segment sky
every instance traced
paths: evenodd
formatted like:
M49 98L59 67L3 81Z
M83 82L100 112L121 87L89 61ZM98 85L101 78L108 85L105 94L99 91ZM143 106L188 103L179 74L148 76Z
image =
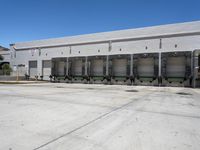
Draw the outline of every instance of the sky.
M68 36L92 33L110 31L134 28L158 25L183 22L196 21L200 20L200 0L0 0L0 45L7 47L12 43L35 40Z

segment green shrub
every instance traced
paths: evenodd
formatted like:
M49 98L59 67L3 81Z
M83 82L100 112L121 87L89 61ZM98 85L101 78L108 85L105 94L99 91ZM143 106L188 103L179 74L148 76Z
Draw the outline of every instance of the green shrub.
M3 65L2 66L3 74L6 75L10 75L10 74L12 70L12 69L9 64L5 64Z

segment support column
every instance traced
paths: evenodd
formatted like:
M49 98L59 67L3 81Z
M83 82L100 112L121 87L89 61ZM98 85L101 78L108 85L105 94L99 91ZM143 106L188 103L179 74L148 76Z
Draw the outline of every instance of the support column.
M106 56L106 76L110 75L109 74L109 56Z
M131 54L130 65L130 76L133 76L133 54Z
M158 65L159 69L158 67L159 70L158 71L159 85L161 84L162 76L161 69L162 71L162 65L161 67L162 63L161 64L162 59L161 52L159 52L159 55L158 62L159 60Z
M87 76L87 65L88 59L87 61L88 57L85 57L85 76Z
M195 76L195 64L194 60L195 62L194 52L192 52L191 55L191 73L192 81L192 85L191 85L194 89L195 87L195 79L196 81Z
M66 74L68 77L69 73L68 75L69 67L68 62L68 58L66 58Z
M43 63L41 59L38 59L37 62L37 74L39 79L41 75L42 77L43 73L43 68L42 63Z

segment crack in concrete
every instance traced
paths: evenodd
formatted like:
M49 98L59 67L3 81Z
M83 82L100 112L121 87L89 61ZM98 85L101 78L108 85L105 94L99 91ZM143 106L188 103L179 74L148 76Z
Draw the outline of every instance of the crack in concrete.
M119 110L131 104L136 101L138 101L141 97L145 96L152 94L153 93L148 93L144 95L140 95L142 96L138 98L136 98L129 102L125 104L110 111L90 121L70 131L62 135L47 142L43 144L38 147L37 147L32 150L37 150L42 148L52 143L57 141L62 138L76 131L77 131L82 128L91 124L112 113L117 111L118 110Z

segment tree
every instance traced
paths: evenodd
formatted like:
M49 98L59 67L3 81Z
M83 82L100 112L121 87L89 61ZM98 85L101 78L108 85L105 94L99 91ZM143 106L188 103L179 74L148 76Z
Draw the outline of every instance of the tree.
M12 70L12 69L9 64L5 63L7 64L2 65L3 74L6 75L10 75L10 74Z

